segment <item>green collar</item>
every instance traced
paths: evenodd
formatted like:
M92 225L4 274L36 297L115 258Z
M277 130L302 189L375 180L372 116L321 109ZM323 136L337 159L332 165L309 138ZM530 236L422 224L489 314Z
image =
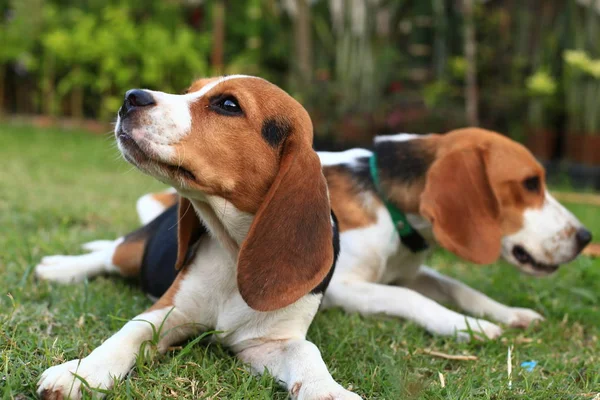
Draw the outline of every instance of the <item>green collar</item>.
M388 212L391 218L395 228L402 241L411 251L416 252L424 250L428 247L427 244L420 234L410 225L405 214L397 207L390 202L384 194L380 183L377 166L377 159L375 153L369 158L370 174L376 189L385 205Z

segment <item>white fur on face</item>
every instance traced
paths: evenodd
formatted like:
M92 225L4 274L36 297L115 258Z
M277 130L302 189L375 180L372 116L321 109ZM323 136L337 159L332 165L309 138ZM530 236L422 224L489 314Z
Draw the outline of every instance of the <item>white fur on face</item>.
M255 78L244 75L231 75L207 84L199 91L181 95L170 94L158 91L144 90L152 95L155 105L136 110L137 115L122 120L118 115L115 130L115 135L122 131L128 134L145 153L154 160L170 165L181 165L180 155L172 147L192 132L192 116L190 110L190 105L197 101L218 85L229 80L241 78ZM141 169L160 180L177 186L177 182L171 182L167 173L161 167L149 165L138 165ZM125 155L129 151L117 140L119 150Z
M514 234L504 237L502 241L502 255L504 259L516 265L522 270L527 273L540 276L553 272L551 268L537 268L529 263L523 264L516 259L513 253L515 246L521 246L532 257L535 262L549 266L556 266L570 261L576 257L579 251L576 238L577 230L583 227L578 219L546 191L544 203L540 209L526 209L523 215L524 220L522 229Z

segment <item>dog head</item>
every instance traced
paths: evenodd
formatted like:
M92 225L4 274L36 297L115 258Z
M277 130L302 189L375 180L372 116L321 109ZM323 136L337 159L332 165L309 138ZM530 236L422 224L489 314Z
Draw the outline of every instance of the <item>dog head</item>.
M549 194L546 187L544 169L525 147L499 134L478 129L465 129L451 132L441 137L435 160L430 168L421 201L421 211L433 224L436 237L442 245L465 258L478 263L491 263L500 255L526 273L539 276L546 275L557 270L559 265L574 259L591 239L591 235L575 217Z
M323 280L333 263L332 230L327 188L318 157L312 149L312 123L305 109L284 91L263 79L245 76L230 76L221 78L204 79L194 82L186 94L177 95L154 91L135 89L127 92L124 103L119 111L115 132L119 148L126 159L144 172L176 188L182 196L180 208L178 268L182 266L195 228L200 222L188 199L201 202L210 197L220 198L240 211L253 217L249 231L240 246L237 271L239 292L250 307L262 311L269 311L287 306L306 294Z
M391 147L396 158L403 161L397 169L409 164L412 171L404 171L387 178L390 193L394 193L394 186L399 194L412 193L414 209L432 223L435 239L445 248L470 261L481 264L492 263L500 256L530 275L543 276L556 271L559 265L573 260L591 240L591 234L576 218L547 192L544 169L525 147L497 133L475 128L466 128L439 135L410 136L398 135L392 140L379 143Z

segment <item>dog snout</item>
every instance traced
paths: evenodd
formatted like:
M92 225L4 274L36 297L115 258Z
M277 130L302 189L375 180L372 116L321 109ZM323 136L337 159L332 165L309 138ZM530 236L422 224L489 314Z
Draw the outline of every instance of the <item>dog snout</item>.
M579 228L575 234L575 238L577 243L578 251L580 251L584 248L590 243L592 239L592 235L591 232L584 228Z
M135 108L152 106L156 104L152 94L147 91L140 89L132 89L127 91L125 95L125 99L123 104L119 111L119 116L122 118L129 112Z

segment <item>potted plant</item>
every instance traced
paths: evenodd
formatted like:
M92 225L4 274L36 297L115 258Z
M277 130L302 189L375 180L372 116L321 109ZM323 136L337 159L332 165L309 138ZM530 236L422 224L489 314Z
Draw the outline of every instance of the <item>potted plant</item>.
M553 126L552 120L553 108L556 103L556 97L557 85L555 79L546 68L540 68L526 80L527 93L529 97L528 112L528 131L526 139L526 145L533 153L537 157L543 161L548 161L552 159L556 147L557 133Z

